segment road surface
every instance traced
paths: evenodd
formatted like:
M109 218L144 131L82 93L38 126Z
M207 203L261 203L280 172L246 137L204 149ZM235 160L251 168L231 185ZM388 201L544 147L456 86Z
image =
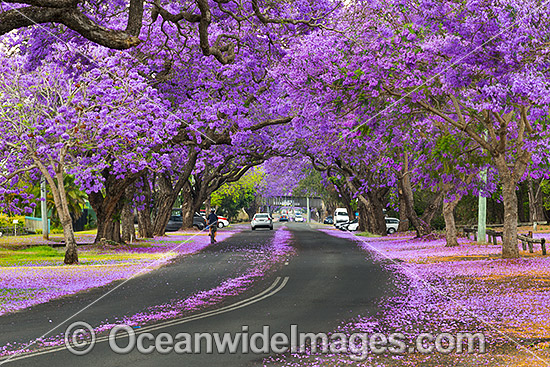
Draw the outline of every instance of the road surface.
M345 321L360 315L373 315L377 312L376 301L392 292L391 275L351 241L331 236L301 223L276 224L275 230L246 230L199 253L181 258L169 265L129 281L69 320L65 319L84 308L114 287L118 283L54 301L0 317L0 346L15 342L24 343L46 333L55 325L62 324L53 334L58 335L64 332L68 325L76 321L84 321L94 327L107 319L114 320L141 312L152 306L188 297L198 291L216 287L224 280L242 274L250 265L243 253L251 249L258 249L269 243L280 226L286 226L292 234L291 244L295 249L295 255L245 292L213 306L169 321L153 323L135 330L139 333L149 331L156 337L160 332L175 336L179 333L249 333L262 332L268 325L270 335L280 332L289 335L293 326L301 332L331 332ZM242 347L235 353L218 353L215 347L212 353L206 353L207 344L202 345L201 353L160 353L155 351L147 355L135 350L123 355L113 352L107 338L99 335L94 347L88 354L80 356L72 354L65 347L15 356L5 366L155 366L261 366L265 357L276 353L242 353ZM127 337L116 340L122 348L129 342Z

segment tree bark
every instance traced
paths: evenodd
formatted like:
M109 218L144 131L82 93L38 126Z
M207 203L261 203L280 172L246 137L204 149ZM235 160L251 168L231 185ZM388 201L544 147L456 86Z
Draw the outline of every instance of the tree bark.
M453 201L449 202L445 201L443 203L443 215L445 222L446 247L458 246L457 231L455 223L454 210L458 203L460 199L458 198Z
M529 189L529 206L530 222L542 222L546 220L544 210L540 180L537 180L529 179L528 187Z
M141 177L142 183L142 192L145 197L144 203L144 207L138 209L138 234L140 238L153 238L153 229L151 217L151 208L152 194L149 181L146 174Z
M504 204L504 222L503 235L502 258L515 258L519 257L519 253L517 237L517 229L518 219L516 187L516 182L508 179L503 181L503 188L502 193Z
M427 235L431 233L431 229L430 225L420 218L416 213L414 209L414 200L412 188L410 181L409 174L404 174L398 181L399 190L399 194L403 199L405 205L407 217L412 225L415 229L417 237L422 237Z
M525 199L525 186L523 183L519 185L519 190L516 190L517 199L518 205L518 222L519 222L523 223L528 222L528 218L525 212L525 209L524 204L526 200Z
M368 226L367 223L367 218L368 214L367 209L365 204L360 200L358 204L358 210L359 214L358 223L358 230L359 232L363 232L367 231Z
M125 242L131 242L136 239L135 233L133 203L133 199L135 188L133 185L127 188L125 194L122 207L121 216L121 240Z
M193 224L194 208L190 182L182 188L182 198L183 196L182 204L182 208L183 224L182 229L189 229L193 228Z
M439 190L439 191L435 193L433 197L431 199L422 216L421 215L421 219L431 227L431 222L440 208L443 200L444 195L442 190Z
M405 232L409 230L409 221L407 213L407 208L404 200L403 195L399 195L399 218L400 220L398 228L398 232Z
M383 210L384 207L381 198L384 195L377 191L376 192L370 191L366 193L367 198L363 195L358 195L359 199L363 204L365 208L366 220L366 227L368 232L378 235L383 236L387 236L387 231L384 213Z
M153 225L153 236L163 236L165 233L166 226L170 218L174 204L179 193L172 186L171 177L165 173L158 176L158 189L155 200L156 202L156 210Z

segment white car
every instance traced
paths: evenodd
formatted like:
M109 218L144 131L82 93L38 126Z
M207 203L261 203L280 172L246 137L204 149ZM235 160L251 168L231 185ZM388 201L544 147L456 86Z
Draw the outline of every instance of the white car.
M229 222L227 218L218 216L218 228L223 228L229 226Z
M304 217L300 214L296 214L295 218L295 222L303 222L305 221Z
M251 229L254 230L257 228L262 228L260 227L268 228L273 231L273 223L272 219L269 214L270 213L256 213L253 218L251 222Z
M349 221L349 216L346 208L337 208L334 213L334 218L333 220L335 225L338 223L345 222Z
M353 223L351 223L347 226L347 230L350 231L357 231L358 229L359 223L357 222Z
M392 234L396 232L397 232L399 226L400 220L396 218L386 217L385 219L386 225L386 229L388 234Z

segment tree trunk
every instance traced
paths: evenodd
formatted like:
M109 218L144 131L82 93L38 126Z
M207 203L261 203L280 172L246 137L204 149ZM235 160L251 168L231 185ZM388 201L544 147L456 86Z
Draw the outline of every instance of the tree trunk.
M427 235L431 233L431 229L430 225L422 220L416 213L414 209L414 200L411 183L410 184L409 174L405 174L402 178L398 180L399 190L399 195L402 196L405 204L407 217L412 225L416 231L417 237L422 237Z
M141 238L153 238L153 228L151 218L150 208L147 207L142 210L138 210L138 236Z
M516 182L513 180L503 178L503 188L502 193L504 204L504 225L503 234L502 257L505 258L515 258L519 257L519 253L517 235L518 211L516 189Z
M398 228L398 232L405 232L409 230L409 221L407 213L406 205L404 200L403 195L399 195L399 218L400 220Z
M359 199L363 203L365 207L366 221L366 230L371 233L382 236L387 236L387 231L383 209L383 204L379 197L379 192L367 192L367 199L362 195L358 195Z
M359 214L358 223L358 230L359 232L363 232L367 231L368 226L367 225L367 220L368 212L366 206L362 200L360 200L358 204L358 210Z
M77 244L75 239L73 226L66 195L63 178L64 167L62 161L63 163L63 154L60 158L61 163L55 168L55 180L50 174L47 168L42 163L39 159L35 159L35 162L44 176L50 188L56 208L63 230L65 245L65 252L64 263L69 265L78 264Z
M454 210L460 199L456 199L450 202L443 201L443 215L445 222L446 230L445 228L446 242L446 247L458 246L458 242L457 237L458 237L455 223Z
M523 183L519 185L519 190L516 190L517 199L518 205L518 222L519 222L523 223L528 222L528 218L525 212L525 208L524 204L526 200L525 197L525 186Z
M173 207L179 193L172 187L171 178L167 175L163 174L158 177L158 189L155 201L156 201L156 210L153 225L153 236L162 236L165 234L165 230L171 215Z
M542 222L546 220L544 210L540 180L534 181L533 179L529 179L528 188L529 186L529 206L530 222Z
M442 190L439 190L431 199L422 216L421 219L431 227L431 222L433 219L435 215L441 207L441 204L443 200L444 195Z
M132 242L135 238L135 233L133 204L133 200L135 189L133 185L127 188L125 193L125 197L123 201L122 209L121 214L121 237L122 241L127 242Z
M194 210L193 199L191 191L190 183L183 188L182 193L183 200L182 203L182 208L183 224L182 229L193 229L193 222Z
M498 155L494 159L502 184L502 195L504 207L504 220L502 254L502 258L518 258L519 254L517 234L518 216L518 205L516 191L517 183L526 171L528 165L531 161L532 154L527 151L520 151L520 153L515 161L514 166L510 169L503 154Z
M120 202L128 186L133 184L138 177L143 173L133 175L121 180L108 173L105 173L105 197L101 191L97 192L92 192L88 194L89 201L93 209L97 215L97 234L94 242L97 243L104 237L106 240L121 243L120 230L120 214L122 207ZM117 221L118 225L113 225L112 221Z
M142 185L142 192L145 197L144 204L143 202L144 208L138 208L138 234L140 238L153 238L153 230L151 214L151 208L152 194L150 184L145 174L142 178L143 187Z

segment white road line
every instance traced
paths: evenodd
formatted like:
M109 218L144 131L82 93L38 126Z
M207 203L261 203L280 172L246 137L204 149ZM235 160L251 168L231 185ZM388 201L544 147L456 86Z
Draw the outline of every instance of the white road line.
M256 295L231 305L225 306L219 309L208 311L203 313L182 318L168 321L158 324L149 326L135 330L135 334L140 334L145 332L157 330L202 319L236 310L253 304L272 296L284 288L288 282L289 277L284 277L282 282L279 284L281 277L277 277L273 283L268 288ZM0 358L0 365L6 363L33 357L41 355L48 354L67 349L65 345L62 346L52 347L44 349L38 352L32 352L3 361ZM96 344L110 340L108 336L106 336L96 339L95 345ZM123 334L124 335L117 336L116 339L121 339L127 336Z

